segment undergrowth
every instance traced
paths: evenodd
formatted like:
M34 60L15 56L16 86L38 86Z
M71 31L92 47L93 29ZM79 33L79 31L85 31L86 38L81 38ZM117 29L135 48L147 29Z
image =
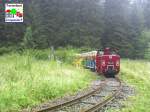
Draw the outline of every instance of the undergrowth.
M119 110L112 110L115 112L150 112L150 107L149 109L150 103L150 62L142 60L134 60L136 61L130 60L123 60L121 64L121 72L120 74L123 80L135 88L135 96L128 98L128 100L124 102L125 108L123 108Z
M68 64L70 60L66 63L65 61L67 61L66 56L73 54L74 50L69 54L65 53L67 54L61 59L60 57L58 60L50 59L48 56L49 53L48 50L44 51L40 51L35 53L35 51L29 51L31 50L27 51L22 52L24 53L18 54L19 53L6 54L2 56L0 56L0 111L3 112L15 112L20 110L20 109L33 106L54 98L58 97L63 96L67 93L68 94L72 94L81 89L86 87L90 82L96 78L92 73L88 71L81 68L77 68L69 64Z

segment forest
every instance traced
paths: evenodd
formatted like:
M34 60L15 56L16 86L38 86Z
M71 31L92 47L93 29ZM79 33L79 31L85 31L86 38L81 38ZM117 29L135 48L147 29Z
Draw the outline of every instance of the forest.
M148 0L31 0L17 0L18 4L23 2L24 6L24 23L5 23L4 20L5 14L4 10L5 8L4 6L5 2L0 3L0 54L10 52L15 50L19 51L23 49L46 49L52 46L56 49L60 47L64 47L71 46L77 48L83 47L88 48L92 48L93 50L102 49L106 47L109 47L117 50L120 55L125 58L139 59L149 58L150 54L149 52L150 34L150 1Z
M103 80L103 76L97 74L97 72L93 72L83 67L84 61L79 54L96 50L104 50L104 48L109 47L117 52L121 57L120 66L120 71L117 75L123 82L123 86L125 89L123 93L132 93L129 88L133 88L133 95L128 97L123 94L117 98L123 98L123 100L119 99L120 106L117 105L114 109L104 105L110 109L106 112L150 112L149 104L150 105L149 97L150 98L150 46L150 0L0 0L0 112L31 112L32 108L51 101L68 96L76 95L79 92L87 93L83 90L90 86L91 83ZM9 23L5 22L5 3L15 3L23 3L24 8L24 21L21 23Z

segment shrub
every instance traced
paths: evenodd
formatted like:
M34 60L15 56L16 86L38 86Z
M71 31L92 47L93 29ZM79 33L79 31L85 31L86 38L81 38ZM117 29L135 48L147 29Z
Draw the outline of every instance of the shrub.
M0 55L1 55L12 52L14 49L10 47L5 48L7 47L1 47L0 50Z

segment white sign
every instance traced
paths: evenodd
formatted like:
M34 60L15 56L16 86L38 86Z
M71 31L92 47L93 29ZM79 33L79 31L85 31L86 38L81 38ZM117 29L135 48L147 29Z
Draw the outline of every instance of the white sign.
M23 4L19 4L19 3L16 4L12 3L8 3L10 4L5 4L5 22L23 22Z

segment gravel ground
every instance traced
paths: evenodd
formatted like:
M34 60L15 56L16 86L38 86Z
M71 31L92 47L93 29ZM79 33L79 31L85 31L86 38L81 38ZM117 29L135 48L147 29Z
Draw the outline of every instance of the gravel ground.
M34 111L41 109L39 108L50 107L63 103L64 102L66 102L79 97L84 95L94 90L102 83L103 83L103 80L100 81L93 81L88 87L83 89L79 91L73 95L67 94L63 97L58 98L48 101L37 106L31 107L33 108L27 108L20 111L22 112L36 112Z
M58 98L48 102L42 104L38 106L34 107L31 109L25 109L21 112L30 112L35 111L42 107L42 108L44 107L51 106L63 103L63 102L70 101L72 99L80 97L96 88L102 83L104 82L99 80L97 81L93 81L89 87L81 91L80 91L76 94L74 96L70 95L66 95L66 96L62 98ZM117 99L115 99L105 106L105 107L98 111L99 112L108 112L109 109L119 109L124 107L123 103L121 102L124 101L130 96L133 96L135 93L134 89L126 84L124 82L123 84L122 90L120 94L120 95L115 98ZM83 103L83 104L79 103L81 104L77 104L70 109L70 106L68 109L68 107L63 109L62 111L57 111L59 112L63 112L64 109L64 112L66 112L66 110L70 110L67 112L76 112L78 111L74 111L78 108L83 108L85 104L86 106L88 105ZM111 79L112 81L109 81L106 86L105 91L109 91L114 89L115 91L114 87L117 86L117 83L113 83L116 81L113 81L115 79ZM103 96L103 93L105 97L107 93L108 92L102 92L99 94ZM91 97L89 101L95 102L98 99L95 99L95 98L91 100ZM87 100L88 102L88 99L84 100L86 101Z
M136 95L135 94L135 89L134 88L130 86L125 83L122 83L122 89L120 95L115 98L117 99L115 99L108 104L102 109L97 112L109 112L109 110L114 109L112 110L124 108L126 106L123 104L123 100L124 101L128 99L128 97Z

